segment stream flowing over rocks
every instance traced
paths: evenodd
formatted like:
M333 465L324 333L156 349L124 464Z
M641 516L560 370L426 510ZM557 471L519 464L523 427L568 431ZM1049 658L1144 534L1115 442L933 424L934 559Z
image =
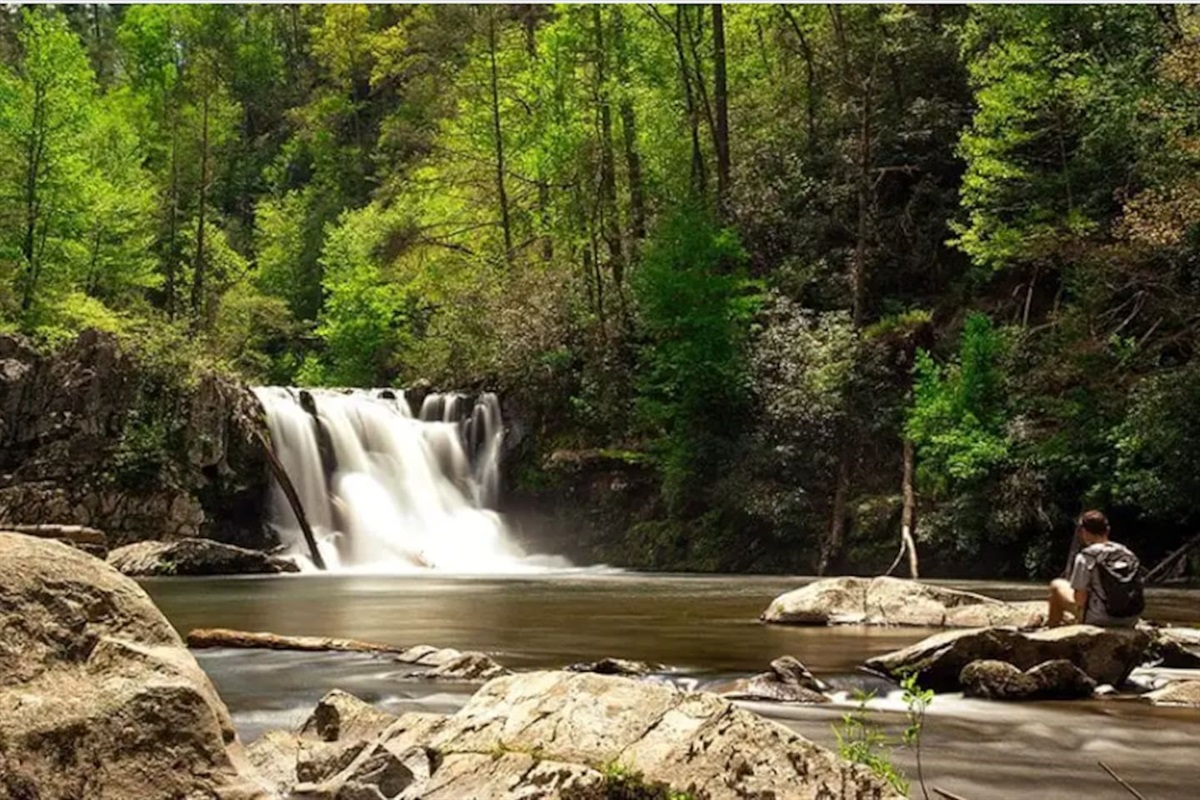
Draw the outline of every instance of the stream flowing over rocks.
M877 800L900 797L882 780L781 726L711 694L681 692L674 688L615 676L550 671L513 675L490 681L454 716L413 712L392 718L340 691L327 695L297 733L269 732L251 747L251 757L281 792L291 790L299 798L363 797L414 800L593 798L606 781L605 770L617 764L651 784L660 783L711 800L751 798Z
M122 349L114 336L91 330L51 354L42 353L21 337L0 334L0 528L10 523L45 523L88 526L105 531L110 547L148 539L210 538L252 548L265 548L261 503L266 491L266 466L256 434L267 432L261 407L247 387L210 371L185 378L148 364Z

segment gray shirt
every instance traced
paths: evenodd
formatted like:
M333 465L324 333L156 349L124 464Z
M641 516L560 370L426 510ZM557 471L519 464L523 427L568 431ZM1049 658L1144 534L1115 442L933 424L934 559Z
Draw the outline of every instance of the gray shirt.
M1138 617L1113 618L1108 615L1105 606L1104 589L1097 571L1096 559L1101 554L1108 551L1130 552L1123 545L1110 541L1095 544L1085 547L1076 555L1069 578L1072 589L1087 591L1086 607L1083 612L1083 623L1105 627L1132 627L1138 622Z

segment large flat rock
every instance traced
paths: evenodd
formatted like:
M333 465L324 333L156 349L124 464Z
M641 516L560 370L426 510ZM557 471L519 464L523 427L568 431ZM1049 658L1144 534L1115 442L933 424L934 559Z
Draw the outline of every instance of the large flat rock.
M237 739L228 711L169 623L136 584L101 561L59 542L0 533L0 797L46 800L174 800L178 798L257 798L266 796Z
M820 580L775 598L759 618L770 623L806 625L858 624L862 625L972 628L979 627L1004 627L1033 628L1044 624L1047 608L1044 602L1008 603L974 593L940 587L909 580L883 576L874 578L842 577Z
M865 663L868 668L898 679L909 673L917 673L920 686L938 691L956 691L961 688L959 679L964 667L975 661L1002 661L1024 671L1049 661L1066 660L1099 684L1119 685L1146 656L1152 638L1146 631L1135 629L1109 629L1083 625L1076 625L1023 633L1012 629L990 628L950 631L936 634L906 648L873 658Z
M357 754L341 771L320 781L301 782L292 787L297 798L382 797L407 800L456 800L463 798L522 800L617 796L604 793L605 772L617 766L647 782L714 800L818 800L899 800L900 796L878 777L791 731L710 693L683 693L671 687L617 676L555 671L510 675L490 681L457 713L448 717L426 714L404 714L372 740L355 744L337 740ZM276 734L257 754L265 763L276 752L283 761L294 758L289 736Z

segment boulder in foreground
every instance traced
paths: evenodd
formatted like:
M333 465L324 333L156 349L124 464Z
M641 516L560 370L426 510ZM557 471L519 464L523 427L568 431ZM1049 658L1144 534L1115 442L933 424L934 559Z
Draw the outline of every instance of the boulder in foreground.
M272 556L263 552L200 538L186 538L175 541L144 541L117 548L108 553L107 562L122 573L131 576L199 576L245 574L274 574L298 571L298 567L289 560Z
M1138 629L1115 629L1080 625L1028 632L994 628L943 632L929 637L911 646L868 660L866 667L897 679L915 671L922 687L939 691L958 691L960 674L970 662L985 660L1007 662L1023 672L1047 661L1066 660L1098 684L1119 685L1144 658L1150 643L1150 634Z
M1007 603L978 594L930 585L911 580L883 576L874 578L842 577L819 580L775 598L759 618L770 623L809 625L858 624L865 625L966 628L998 626L1002 627L1033 628L1045 624L1046 602Z
M455 716L406 713L371 741L337 743L357 754L345 768L323 780L294 785L295 796L307 798L367 797L412 800L459 800L466 797L499 800L605 797L606 771L614 766L642 775L643 781L715 800L745 800L769 797L779 800L898 800L901 796L863 767L849 763L791 731L712 694L680 692L670 687L626 678L589 673L541 672L511 675L488 682ZM263 753L278 747L264 744Z
M173 800L177 798L218 798L225 800L266 797L238 741L227 710L169 623L136 584L99 560L58 542L0 533L0 797L46 800Z

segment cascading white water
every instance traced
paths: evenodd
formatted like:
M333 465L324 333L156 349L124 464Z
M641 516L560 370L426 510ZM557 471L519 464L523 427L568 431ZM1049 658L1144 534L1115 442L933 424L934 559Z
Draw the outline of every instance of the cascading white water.
M504 572L523 567L522 554L508 539L502 518L493 509L497 499L503 427L497 397L484 393L470 407L467 395L433 393L425 397L418 419L413 417L403 392L388 390L356 390L345 392L260 386L254 390L265 409L274 447L297 492L326 564L333 569L402 570L427 567L456 572ZM280 487L272 480L271 520L290 554L305 562L309 554L297 521Z

